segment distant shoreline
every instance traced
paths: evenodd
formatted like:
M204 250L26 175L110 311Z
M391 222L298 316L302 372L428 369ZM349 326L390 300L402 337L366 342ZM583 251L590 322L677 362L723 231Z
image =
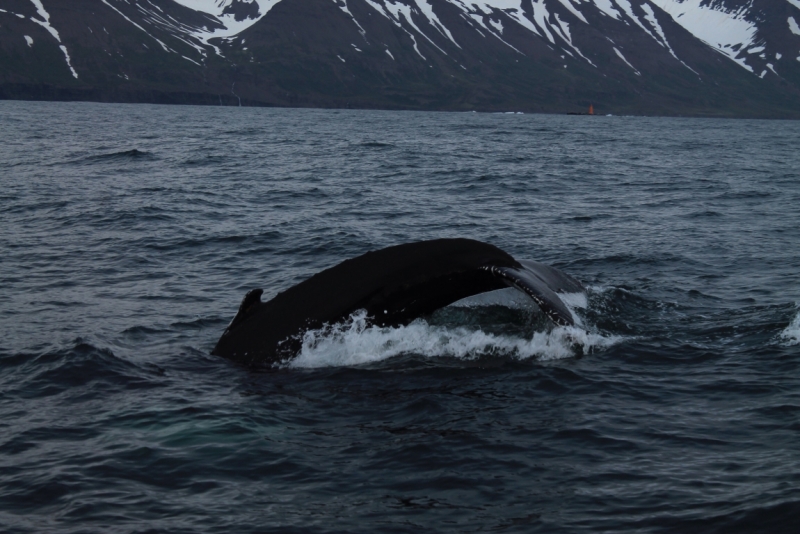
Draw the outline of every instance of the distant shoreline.
M271 108L380 110L393 111L462 112L544 114L552 115L672 117L789 120L800 120L800 111L776 110L761 111L741 109L736 113L729 109L677 110L672 113L635 106L621 109L613 107L607 109L600 105L594 114L574 110L583 106L576 105L566 109L553 106L502 105L473 107L459 106L419 106L390 104L381 105L365 102L333 102L321 100L317 102L276 103L243 98L239 100L235 95L173 91L145 90L108 91L91 88L68 88L46 85L12 84L0 84L0 101L61 102L77 102L119 104L139 104Z

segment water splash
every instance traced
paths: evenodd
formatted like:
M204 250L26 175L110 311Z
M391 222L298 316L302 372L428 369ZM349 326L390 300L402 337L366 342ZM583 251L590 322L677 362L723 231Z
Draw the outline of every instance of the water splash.
M287 366L298 368L311 368L358 365L379 362L403 354L415 354L430 358L447 357L468 361L487 356L510 357L520 360L536 359L542 361L567 358L607 348L620 342L622 338L618 336L606 336L574 327L558 327L546 332L535 332L531 338L517 336L487 333L479 328L461 326L453 327L431 325L421 318L404 327L382 327L371 325L364 310L353 314L346 322L306 332L304 336L300 353Z
M779 336L783 341L785 345L790 346L800 344L800 311L795 316L792 321L779 335Z

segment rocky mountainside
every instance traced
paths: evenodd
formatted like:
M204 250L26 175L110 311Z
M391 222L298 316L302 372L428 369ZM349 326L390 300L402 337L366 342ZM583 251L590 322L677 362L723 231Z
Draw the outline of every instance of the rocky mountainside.
M0 98L261 105L559 112L583 112L592 104L597 113L732 116L800 117L800 0L474 0L257 0L0 0Z

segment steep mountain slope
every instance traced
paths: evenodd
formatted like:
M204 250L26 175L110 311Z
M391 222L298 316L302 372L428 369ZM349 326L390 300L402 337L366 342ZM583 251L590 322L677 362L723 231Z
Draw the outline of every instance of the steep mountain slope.
M591 102L600 113L632 113L800 117L800 0L480 0L470 3L459 0L143 0L0 0L0 93L2 97L232 104L544 111L584 111Z

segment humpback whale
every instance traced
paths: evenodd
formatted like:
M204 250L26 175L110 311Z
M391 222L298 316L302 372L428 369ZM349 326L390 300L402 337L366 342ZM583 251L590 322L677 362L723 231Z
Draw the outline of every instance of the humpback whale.
M345 320L356 311L365 310L372 325L398 327L469 296L513 286L531 297L547 317L557 326L573 326L572 314L556 293L582 291L583 287L577 280L555 268L534 261L518 260L493 245L469 239L438 239L393 246L361 255L329 268L282 292L267 302L261 302L262 289L253 289L246 294L235 316L220 338L212 353L248 365L272 364L292 358L300 351L304 332Z

